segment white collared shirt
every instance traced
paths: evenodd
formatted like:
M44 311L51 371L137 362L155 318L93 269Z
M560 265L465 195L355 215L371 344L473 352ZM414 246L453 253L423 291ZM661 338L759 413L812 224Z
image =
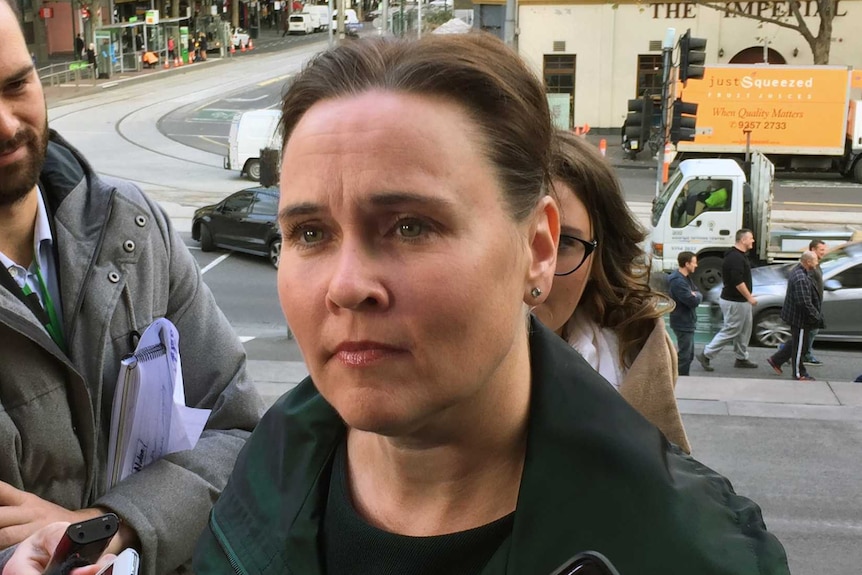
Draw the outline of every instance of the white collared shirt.
M53 301L59 324L63 325L62 308L56 270L56 265L53 255L53 240L48 213L41 192L37 187L37 209L34 232L34 260L27 269L13 261L0 250L0 265L4 266L22 289L26 284L33 293L37 294L43 307L45 307L42 292L36 272L37 264Z

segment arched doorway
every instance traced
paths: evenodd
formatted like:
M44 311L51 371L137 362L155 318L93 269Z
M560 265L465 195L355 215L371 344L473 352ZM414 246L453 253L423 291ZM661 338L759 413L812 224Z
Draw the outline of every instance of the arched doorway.
M756 46L742 50L732 57L729 62L731 64L760 64L764 63L764 54L762 46ZM774 64L778 65L787 64L786 60L780 53L773 49L769 48L767 54L768 64Z

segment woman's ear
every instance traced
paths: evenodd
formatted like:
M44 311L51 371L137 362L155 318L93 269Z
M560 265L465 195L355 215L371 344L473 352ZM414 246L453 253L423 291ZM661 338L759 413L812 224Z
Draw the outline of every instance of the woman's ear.
M539 201L534 211L530 228L529 245L531 260L527 275L525 289L525 302L532 307L544 301L552 286L555 270L560 231L560 215L557 203L551 196L544 196Z

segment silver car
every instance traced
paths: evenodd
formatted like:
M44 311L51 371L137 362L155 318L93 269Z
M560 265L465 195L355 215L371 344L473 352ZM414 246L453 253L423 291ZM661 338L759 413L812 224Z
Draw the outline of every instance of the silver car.
M825 327L819 333L816 339L824 341L862 342L862 241L842 245L828 252L821 261L824 283L824 295L822 305ZM754 309L754 324L752 332L752 343L769 347L775 347L790 339L790 327L780 319L780 312L784 302L788 275L796 264L778 264L752 269L753 295L759 300ZM721 312L717 305L722 285L711 289L705 299L714 304L712 312L720 317Z

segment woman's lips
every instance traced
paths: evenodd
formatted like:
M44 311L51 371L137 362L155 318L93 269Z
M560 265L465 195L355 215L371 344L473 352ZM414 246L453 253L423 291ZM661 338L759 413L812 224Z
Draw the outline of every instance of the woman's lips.
M384 344L373 342L349 342L339 345L334 354L338 361L347 366L354 367L366 367L404 353L404 350Z

